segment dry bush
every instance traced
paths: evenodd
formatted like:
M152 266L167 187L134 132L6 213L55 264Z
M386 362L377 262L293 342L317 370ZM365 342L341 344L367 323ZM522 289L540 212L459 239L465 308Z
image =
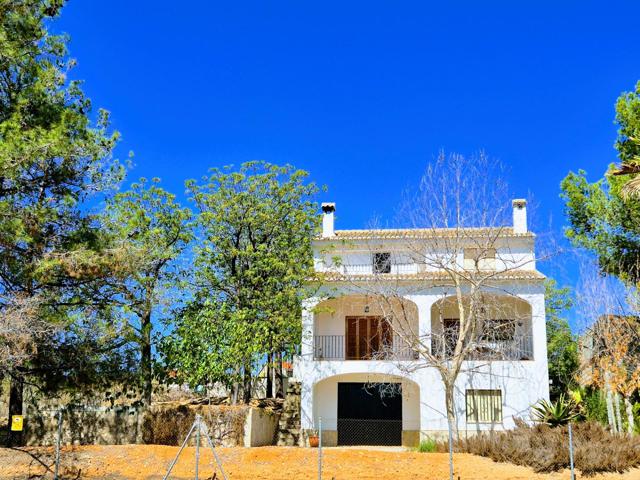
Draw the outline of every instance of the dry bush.
M208 427L213 443L228 446L243 445L244 427L249 408L245 406L205 405L186 405L175 404L155 408L145 413L142 430L144 443L176 446L181 444L195 420L196 414L200 414L204 422Z
M457 451L489 457L497 462L504 462L531 467L537 472L550 472L569 467L568 430L566 426L553 428L547 425L541 424L530 426L518 420L516 428L508 431L481 434L459 441L456 446ZM585 475L592 475L602 472L616 472L621 473L640 465L640 438L613 434L596 422L585 422L573 424L574 464Z

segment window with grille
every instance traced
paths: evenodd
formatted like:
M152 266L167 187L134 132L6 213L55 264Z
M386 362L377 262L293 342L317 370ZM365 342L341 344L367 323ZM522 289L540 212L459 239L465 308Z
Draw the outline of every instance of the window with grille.
M502 423L502 397L501 390L473 389L475 390L466 390L466 418L468 423Z
M391 273L391 254L388 252L382 252L378 253L374 253L373 258L373 273Z

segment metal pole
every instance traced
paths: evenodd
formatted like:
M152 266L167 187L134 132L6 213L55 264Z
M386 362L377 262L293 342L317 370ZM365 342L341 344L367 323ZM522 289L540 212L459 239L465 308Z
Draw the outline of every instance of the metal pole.
M179 457L181 453L185 447L193 431L196 426L196 422L194 422L184 440L176 456L172 462L167 472L163 478L163 480L167 480Z
M449 449L449 476L450 480L454 479L453 456L453 434L452 429L451 420L448 420L448 427Z
M571 480L575 480L574 462L573 447L572 426L570 422L568 423L569 445L570 469L571 473L570 476Z
M224 480L228 480L228 479L224 470L221 462L218 456L208 431L208 428L205 424L204 429L204 433L210 447L212 451L217 464L220 469L222 476Z
M323 418L319 417L318 422L319 445L318 452L319 450L318 461L318 480L322 480L322 419Z
M58 410L58 423L56 443L56 454L54 476L54 480L58 480L58 476L60 460L60 448L61 444L62 426L62 408Z
M201 419L200 415L196 415L197 428L196 431L196 444L195 459L196 457L195 464L195 480L198 480L199 468L200 446L200 431Z

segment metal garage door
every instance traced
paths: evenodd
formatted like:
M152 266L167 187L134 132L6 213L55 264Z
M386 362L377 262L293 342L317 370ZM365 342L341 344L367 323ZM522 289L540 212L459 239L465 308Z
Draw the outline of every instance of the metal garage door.
M400 384L369 385L365 383L338 383L338 445L401 445L402 435L402 393Z

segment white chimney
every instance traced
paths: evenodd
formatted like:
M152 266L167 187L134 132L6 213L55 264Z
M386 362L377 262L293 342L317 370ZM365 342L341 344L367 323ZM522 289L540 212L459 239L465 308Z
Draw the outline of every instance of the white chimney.
M512 201L513 213L513 229L514 233L527 233L527 222L526 203L527 203L525 199L515 199Z
M322 232L322 237L324 238L333 237L335 234L334 225L334 221L335 203L322 203L321 208L323 213Z

